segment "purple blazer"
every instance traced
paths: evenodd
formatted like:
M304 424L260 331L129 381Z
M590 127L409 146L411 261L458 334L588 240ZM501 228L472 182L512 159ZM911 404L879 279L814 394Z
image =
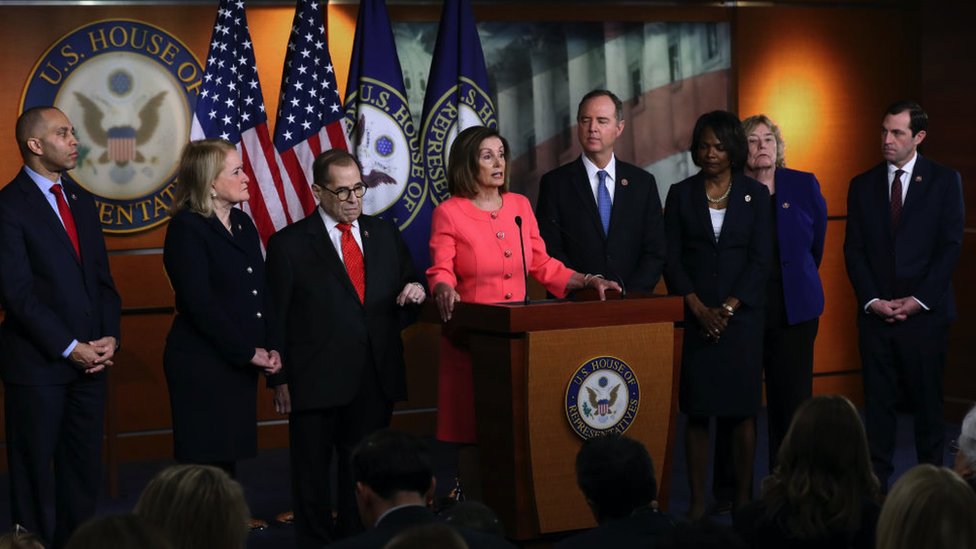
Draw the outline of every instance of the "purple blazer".
M819 317L824 309L824 292L818 269L823 255L827 220L826 203L814 174L785 168L777 168L775 174L775 191L777 242L779 253L787 321L792 325Z

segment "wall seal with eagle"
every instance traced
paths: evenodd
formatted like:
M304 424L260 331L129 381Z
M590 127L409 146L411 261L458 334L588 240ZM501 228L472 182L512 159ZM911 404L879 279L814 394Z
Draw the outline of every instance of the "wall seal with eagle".
M20 112L34 106L51 105L63 111L74 124L79 142L78 166L67 175L94 195L104 233L128 234L150 229L168 220L179 155L188 138L191 118L202 81L203 71L198 60L185 44L164 30L144 22L126 19L114 19L93 22L71 31L51 45L36 63L25 85Z

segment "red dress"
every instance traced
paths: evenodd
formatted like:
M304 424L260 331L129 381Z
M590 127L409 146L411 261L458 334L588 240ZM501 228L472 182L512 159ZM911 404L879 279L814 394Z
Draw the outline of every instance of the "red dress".
M545 244L539 233L537 222L527 197L514 193L504 193L502 208L493 212L481 211L467 198L453 197L441 203L433 212L430 243L432 265L426 272L431 290L441 281L456 289L463 302L478 303L521 302L525 297L525 284L515 216L521 216L528 272L554 295L563 296L572 271L546 253ZM476 442L474 402L470 353L442 337L440 343L437 438L444 441L468 443Z

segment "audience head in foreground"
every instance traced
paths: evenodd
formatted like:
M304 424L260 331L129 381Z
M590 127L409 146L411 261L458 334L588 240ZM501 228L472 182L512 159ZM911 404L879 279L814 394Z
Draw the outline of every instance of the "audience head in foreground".
M878 523L877 536L877 549L951 549L976 546L976 494L962 478L950 469L921 463L900 477L886 498Z
M165 469L154 477L143 491L133 511L161 530L169 539L175 549L242 549L245 545L250 514L240 485L219 468L205 465L175 465Z
M397 535L385 545L383 549L427 549L431 548L446 549L468 549L468 545L460 534L453 528L445 524L433 523L410 528Z
M15 525L14 530L0 535L0 549L45 549L40 537L25 530L19 525Z
M638 441L625 436L611 435L591 438L584 443L576 457L576 469L577 483L598 523L630 516L635 509L648 507L657 495L657 486L651 457L644 446Z
M651 505L657 496L657 486L651 458L643 444L636 440L620 435L606 435L592 438L584 442L576 458L577 483L599 525L593 529L579 533L558 542L555 547L559 549L579 549L593 547L640 547L655 546L659 539L673 528L671 520Z
M825 539L841 533L861 531L864 507L876 498L880 485L873 472L865 432L859 415L851 402L841 395L814 396L799 407L779 451L778 464L773 474L763 482L762 497L768 517L775 517L789 536L801 539ZM825 444L824 434L829 434L830 442ZM872 524L866 529L874 531Z
M392 508L403 505L413 505L424 506L434 492L436 482L426 446L416 437L392 430L381 430L372 434L362 441L352 455L352 466L356 497L361 519L367 528L372 527L383 513Z
M75 530L65 549L172 549L172 545L161 531L142 517L132 514L121 514L94 518Z
M962 477L976 490L976 407L973 407L967 414L963 420L960 434L957 440L957 446L953 469L957 473Z

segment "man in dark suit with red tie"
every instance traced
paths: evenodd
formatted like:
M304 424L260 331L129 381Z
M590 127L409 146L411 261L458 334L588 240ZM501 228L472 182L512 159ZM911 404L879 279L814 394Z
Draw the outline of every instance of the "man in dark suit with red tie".
M616 159L613 146L624 129L622 102L609 90L594 90L584 96L578 107L578 136L583 152L579 158L545 174L541 180L536 210L540 231L549 254L578 272L597 273L618 282L625 291L651 292L660 278L664 267L665 245L661 202L654 177L643 169Z
M407 397L401 333L404 324L403 306L422 304L426 295L414 272L410 255L395 224L362 213L362 198L366 191L358 161L346 151L332 150L320 155L313 164L313 189L320 206L307 217L274 235L268 245L267 274L277 313L278 330L285 340L281 372L270 382L276 386L276 409L290 414L289 429L294 512L298 547L319 547L331 539L360 529L349 462L352 450L365 435L389 425L394 402ZM329 523L331 513L329 471L333 449L337 451L338 532Z
M848 196L848 216L844 249L848 274L858 299L859 343L863 374L866 428L875 471L885 492L891 472L896 430L896 407L900 387L907 396L914 416L916 452L920 462L942 465L944 438L942 377L947 353L949 323L956 317L951 277L960 254L964 224L964 207L960 173L917 154L917 148L926 137L927 115L915 101L900 101L887 108L881 128L883 162L851 180Z
M0 191L0 301L6 314L0 330L0 370L5 390L6 442L10 476L12 521L42 536L52 547L62 547L74 529L94 514L99 486L105 393L105 367L110 366L119 340L121 302L110 273L104 242L93 199L81 187L61 175L76 166L78 154L73 125L59 109L37 106L24 112L17 120L16 137L25 164L21 172ZM49 522L46 512L54 483L54 524Z

